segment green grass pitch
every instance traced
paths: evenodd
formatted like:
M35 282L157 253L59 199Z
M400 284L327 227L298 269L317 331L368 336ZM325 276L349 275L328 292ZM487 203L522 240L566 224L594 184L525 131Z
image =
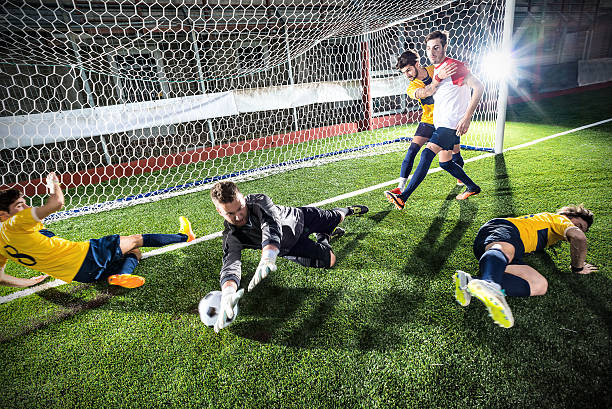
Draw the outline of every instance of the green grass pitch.
M235 324L218 335L200 323L196 305L206 293L217 288L222 252L220 238L143 260L136 271L148 278L145 286L132 290L74 283L1 304L0 359L0 408L455 408L608 408L612 406L612 270L610 266L612 227L612 122L488 158L465 164L467 171L483 189L482 195L457 203L455 181L442 171L428 176L401 212L391 208L379 189L327 207L357 203L369 205L370 214L344 222L347 234L332 244L339 263L331 270L308 269L280 259L277 270L240 302L241 313ZM584 203L596 213L589 237L588 261L599 266L601 271L586 277L569 272L570 252L567 243L525 259L549 279L549 293L528 299L508 298L517 323L509 331L494 325L477 299L464 309L454 301L451 277L456 268L475 273L478 265L470 247L480 225L493 217L551 211L570 203ZM277 204L304 205L396 178L404 152L398 152L297 170L239 184L244 193L266 192ZM205 191L129 208L65 220L49 225L59 236L79 240L116 233L175 232L179 215L189 216L198 237L221 230L222 224ZM611 88L509 107L506 142L508 147L605 119ZM243 252L243 286L247 285L260 257L258 251ZM10 265L7 273L28 277L34 273ZM0 297L17 290L1 288ZM480 153L464 152L466 159Z

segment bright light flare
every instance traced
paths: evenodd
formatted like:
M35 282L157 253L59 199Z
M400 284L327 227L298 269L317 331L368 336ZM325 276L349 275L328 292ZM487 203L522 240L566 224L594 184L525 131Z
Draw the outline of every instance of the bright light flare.
M506 81L514 74L514 63L511 55L503 52L494 52L484 56L482 63L483 71L488 78L495 81Z

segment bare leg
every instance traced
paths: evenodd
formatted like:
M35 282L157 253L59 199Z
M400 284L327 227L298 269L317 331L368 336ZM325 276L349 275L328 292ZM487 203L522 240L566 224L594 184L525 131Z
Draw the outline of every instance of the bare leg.
M142 235L138 234L139 235L120 236L120 246L121 250L124 255L128 253L133 250L143 246L143 240Z

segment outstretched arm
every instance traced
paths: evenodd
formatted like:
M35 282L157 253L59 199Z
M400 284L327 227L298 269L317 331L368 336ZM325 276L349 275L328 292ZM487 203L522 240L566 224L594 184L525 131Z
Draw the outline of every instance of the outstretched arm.
M443 80L451 76L456 73L457 69L457 65L455 63L451 63L442 67L436 71L436 75L432 78L432 82L428 85L423 88L420 88L415 91L415 98L421 99L425 98L434 94L440 85Z
M571 267L574 272L581 274L590 274L590 273L598 270L598 268L585 262L586 261L587 247L587 238L583 231L577 228L571 228L566 232L566 237L570 244Z
M456 131L457 135L463 135L468 131L471 119L481 99L484 92L484 87L482 83L476 77L470 73L464 80L464 85L469 86L472 90L472 94L471 99L465 114L464 115L457 125Z
M25 278L20 278L9 275L4 272L4 265L0 269L0 285L12 287L29 287L39 283L46 279L49 276L45 274L39 276L27 279Z
M53 213L59 210L63 207L64 203L64 196L59 183L59 179L54 172L50 172L47 177L47 181L53 187L50 191L50 195L46 201L43 205L35 209L37 217L42 220Z

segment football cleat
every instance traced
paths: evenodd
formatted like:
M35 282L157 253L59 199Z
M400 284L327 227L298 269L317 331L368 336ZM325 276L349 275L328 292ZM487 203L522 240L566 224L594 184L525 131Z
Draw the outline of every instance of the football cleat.
M179 232L180 234L184 234L188 236L187 242L191 242L191 241L195 240L196 237L192 230L190 221L185 217L180 215L179 219L180 225Z
M316 240L319 244L320 243L324 241L328 242L334 239L341 237L345 234L345 230L339 227L336 227L332 232L331 234L321 233L315 233Z
M457 186L464 186L464 183L459 179L457 179Z
M469 292L483 302L489 311L489 315L497 325L508 329L514 325L514 319L510 308L505 299L505 296L499 285L488 281L477 279L473 279L466 285Z
M401 198L399 194L395 194L391 191L384 191L385 195L390 203L392 203L398 210L402 210L404 208L405 204L403 200Z
M477 190L472 191L468 190L464 191L464 192L459 194L456 196L456 200L464 200L471 196L479 194L481 191L481 190L478 186Z
M394 204L394 202L389 197L387 194L387 192L388 192L392 193L396 195L400 195L402 191L400 191L402 190L398 187L386 192L385 190L384 194L387 200L392 204Z
M347 207L350 211L349 215L361 216L369 211L368 207L364 205L352 205Z
M335 239L341 237L345 234L345 230L343 228L337 227L332 231L332 232L330 236L330 240L333 239Z
M471 295L467 289L467 286L470 280L472 279L470 275L460 270L456 270L456 273L452 276L455 284L455 298L458 303L462 306L466 306L470 304L471 299Z
M115 285L126 288L136 288L142 286L145 282L145 278L137 275L127 274L116 274L108 277L107 281L111 285Z

